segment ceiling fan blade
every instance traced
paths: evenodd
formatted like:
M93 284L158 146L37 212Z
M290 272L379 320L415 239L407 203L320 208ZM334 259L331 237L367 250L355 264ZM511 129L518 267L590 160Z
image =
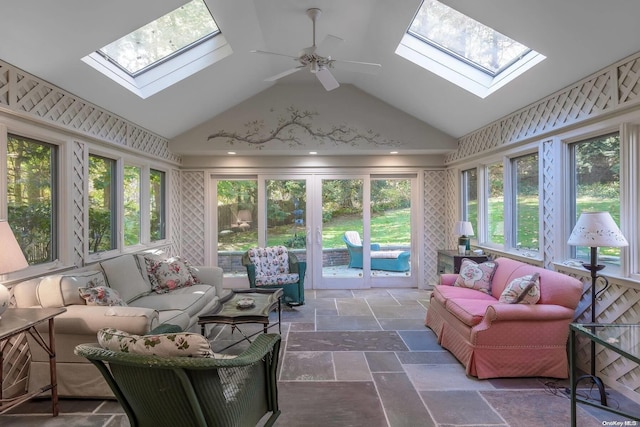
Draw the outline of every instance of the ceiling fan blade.
M296 72L306 67L304 66L300 66L287 70L275 75L264 80L266 81L274 81Z
M328 68L321 68L315 73L318 79L326 90L330 91L340 86L338 82L331 73Z
M255 53L268 55L272 55L281 56L298 60L298 57L290 55L273 52L258 50L251 50L250 53Z
M355 61L339 60L333 60L333 64L338 67L346 70L365 73L369 74L376 75L380 72L382 67L381 64Z
M327 35L323 40L318 46L316 50L316 53L321 56L328 56L332 52L339 47L339 46L344 40L336 36L331 35Z

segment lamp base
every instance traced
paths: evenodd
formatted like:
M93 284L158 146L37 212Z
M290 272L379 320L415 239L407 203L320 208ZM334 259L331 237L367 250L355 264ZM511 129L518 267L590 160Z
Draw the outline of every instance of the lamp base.
M461 246L465 246L465 250L468 252L470 252L470 238L467 236L460 236L458 240L458 245Z

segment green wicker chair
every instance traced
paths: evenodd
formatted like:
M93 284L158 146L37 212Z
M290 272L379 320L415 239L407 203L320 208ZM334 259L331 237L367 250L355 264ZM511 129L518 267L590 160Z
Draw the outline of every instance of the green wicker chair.
M99 369L125 411L132 427L190 426L218 426L222 427L245 426L255 426L268 412L272 413L264 425L271 426L279 416L276 376L279 354L280 334L262 334L237 358L225 359L150 356L105 350L97 344L82 344L75 347L75 353L88 359Z

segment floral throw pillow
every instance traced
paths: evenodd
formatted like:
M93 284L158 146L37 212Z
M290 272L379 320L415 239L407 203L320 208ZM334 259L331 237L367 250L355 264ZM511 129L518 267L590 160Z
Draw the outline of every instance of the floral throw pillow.
M461 265L459 274L454 284L454 286L464 287L477 290L487 294L491 294L491 282L498 264L494 261L488 261L480 264L468 259L463 259Z
M103 328L97 332L98 343L102 348L114 351L128 353L147 355L153 355L167 357L181 357L214 358L215 354L211 349L210 345L206 338L199 334L182 332L154 335L136 335L112 328Z
M540 298L540 282L538 273L533 273L535 274L525 276L512 280L503 291L499 299L499 302L514 304L520 303L523 304L536 304Z
M122 299L116 290L107 286L92 286L92 282L90 282L88 287L84 288L78 288L81 297L85 300L87 305L96 306L127 306L126 302Z
M148 265L152 264L148 269L155 277L155 284L152 280L152 289L157 293L165 293L175 289L192 285L196 283L195 279L191 274L189 267L178 257L174 257L163 261L148 260Z

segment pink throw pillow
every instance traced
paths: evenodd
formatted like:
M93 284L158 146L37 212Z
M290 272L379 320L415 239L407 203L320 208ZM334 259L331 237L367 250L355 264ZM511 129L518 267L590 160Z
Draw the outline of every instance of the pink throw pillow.
M498 264L494 261L489 261L479 264L469 259L463 259L462 262L459 274L453 286L463 287L477 290L487 294L491 294L491 282Z

